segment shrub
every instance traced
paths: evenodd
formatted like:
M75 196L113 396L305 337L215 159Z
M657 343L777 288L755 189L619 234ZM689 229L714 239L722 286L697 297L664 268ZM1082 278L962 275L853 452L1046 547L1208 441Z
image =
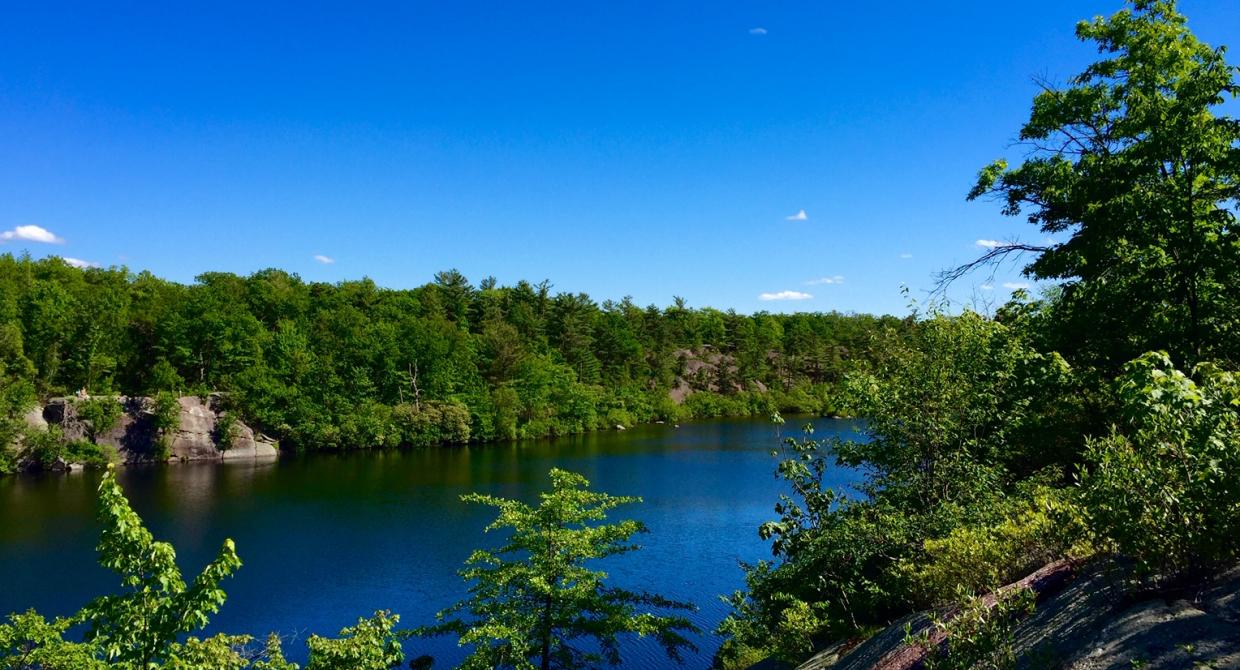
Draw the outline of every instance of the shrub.
M117 460L115 451L110 447L83 440L74 440L65 444L63 450L63 457L66 462L81 464L88 468L102 468Z
M232 447L237 436L238 429L236 419L230 412L222 412L217 415L212 437L218 449L225 451Z
M398 446L401 442L401 434L394 422L392 408L376 401L363 401L352 406L339 423L341 447L350 448L387 447Z
M27 427L23 432L16 460L20 464L27 464L35 466L40 469L46 469L65 457L65 443L61 430L56 426L49 426L47 430L43 430Z
M470 423L471 418L468 408L457 402L424 401L417 405L409 404L398 404L392 411L392 421L400 437L400 443L409 446L432 446L442 444L462 444L468 442L471 434Z
M123 408L116 397L94 397L75 402L75 410L79 418L87 422L90 441L95 442L100 434L104 434L115 428L120 419Z
M154 397L152 406L153 426L156 432L155 457L159 460L166 460L171 457L172 433L180 428L180 413L181 409L178 397L173 392L160 392Z
M1096 534L1110 540L1118 551L1132 558L1140 575L1157 580L1202 577L1240 557L1240 398L1240 387L1234 374L1205 365L1197 367L1198 382L1176 369L1165 353L1149 353L1129 363L1115 385L1122 407L1124 423L1106 437L1087 442L1087 464L1080 479L1088 520Z
M999 596L992 607L983 598L969 598L960 607L955 617L947 621L934 617L931 628L917 636L906 635L906 642L923 648L927 653L924 667L929 670L1010 670L1016 667L1014 632L1018 619L1033 612L1037 598L1031 590L1022 588ZM937 644L931 631L940 632L945 638L945 645Z
M1067 556L1081 556L1090 552L1081 510L1068 499L1069 491L1043 488L1036 490L1030 497L1017 500L1012 512L996 523L958 526L943 538L925 540L923 546L926 556L902 562L901 568L909 577L913 590L929 603L949 602L963 591L971 595L994 590L1023 576L1052 560Z
M404 660L403 650L394 630L399 621L400 617L387 611L378 611L370 618L359 618L355 626L342 629L338 640L314 635L307 640L311 659L306 670L386 670L400 666Z

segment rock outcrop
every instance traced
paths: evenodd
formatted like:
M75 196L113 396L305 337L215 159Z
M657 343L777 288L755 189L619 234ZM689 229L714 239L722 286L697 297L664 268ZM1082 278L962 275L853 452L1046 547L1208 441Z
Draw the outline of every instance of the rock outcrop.
M1103 559L1079 570L1065 562L1051 564L1009 587L1031 588L1039 597L1035 613L1017 624L1013 640L1018 668L1032 670L1049 667L1077 670L1125 670L1135 667L1154 669L1195 668L1240 668L1240 566L1189 597L1158 597L1134 598L1122 590L1115 565ZM917 634L931 626L928 613L916 613L901 620L857 646L831 645L801 665L796 670L909 670L924 665L926 650L906 643L906 628Z
M704 391L719 393L738 393L747 390L754 390L764 393L768 391L766 385L759 381L754 380L744 383L738 378L739 369L733 356L719 352L709 345L703 345L700 350L686 349L677 350L673 353L678 365L677 374L668 395L677 404L683 404L686 399L695 392Z
M178 399L180 407L179 424L175 432L168 435L170 460L204 460L265 459L277 457L275 441L258 435L241 421L233 421L229 437L220 435L220 412L218 395L204 399L194 396L185 396ZM124 407L120 417L111 429L94 435L94 442L115 449L121 461L126 463L155 461L161 452L160 443L166 437L159 435L154 423L154 402L151 398L122 396L116 399ZM48 401L39 414L27 417L27 422L34 427L53 425L60 428L66 440L90 440L91 426L77 415L75 398L55 398Z

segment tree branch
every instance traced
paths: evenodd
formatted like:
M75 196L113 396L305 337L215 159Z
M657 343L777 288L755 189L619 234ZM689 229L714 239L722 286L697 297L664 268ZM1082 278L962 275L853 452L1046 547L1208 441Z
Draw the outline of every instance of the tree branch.
M970 274L979 268L997 265L1014 255L1018 257L1026 253L1040 253L1050 250L1051 247L1012 242L999 245L991 249L976 259L967 263L941 271L937 274L935 283L930 293L932 297L943 296L952 284Z

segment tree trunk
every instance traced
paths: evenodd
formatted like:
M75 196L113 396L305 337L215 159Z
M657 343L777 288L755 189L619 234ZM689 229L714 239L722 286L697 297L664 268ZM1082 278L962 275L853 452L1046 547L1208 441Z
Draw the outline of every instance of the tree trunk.
M544 605L544 613L542 645L541 652L541 670L551 670L551 641L552 636L551 623L553 603L553 597L549 594L546 599Z

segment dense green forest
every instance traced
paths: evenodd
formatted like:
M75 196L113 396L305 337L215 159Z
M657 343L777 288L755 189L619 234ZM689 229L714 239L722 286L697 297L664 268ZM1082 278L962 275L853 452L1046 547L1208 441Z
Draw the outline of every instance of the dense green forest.
M1240 122L1222 112L1240 91L1225 52L1198 41L1172 1L1137 0L1118 13L1078 24L1077 36L1097 48L1101 58L1063 86L1040 91L1019 137L1029 149L1018 166L999 161L982 169L969 198L992 198L1057 242L1000 245L978 264L1024 255L1026 275L1051 285L1039 296L1018 293L992 316L935 305L905 321L834 315L746 316L677 307L662 310L603 304L533 286L472 288L453 272L414 292L382 291L368 284L305 285L277 271L246 278L211 275L188 287L115 271L73 271L56 262L4 258L3 391L9 399L82 387L138 390L227 388L244 413L298 445L377 444L373 427L422 402L467 408L470 437L539 434L709 410L692 400L745 411L842 409L867 420L868 441L819 440L811 433L783 444L775 470L788 489L758 533L771 541L772 559L745 567L747 588L732 595L718 665L738 669L764 659L793 664L832 641L860 641L914 611L964 612L935 622L946 641L908 636L932 668L1016 668L1011 623L1035 606L1030 593L999 588L1052 561L1105 566L1120 599L1182 599L1240 561ZM616 663L614 635L651 634L674 655L686 626L673 613L684 604L611 590L583 561L631 550L632 523L604 523L611 507L630 501L590 492L583 478L560 472L537 508L496 498L469 497L500 509L496 524L514 538L500 552L476 552L464 572L471 596L424 633L454 634L476 646L469 668L595 667ZM244 638L183 639L224 603L219 581L237 567L231 542L189 589L181 579L167 544L156 549L109 475L101 487L102 561L144 591L90 604L77 619L48 622L32 612L0 625L0 658L14 668L137 667L286 669L277 641L246 656ZM336 639L312 638L310 668L387 668L403 662L393 615L382 611ZM684 374L677 351L707 355L707 348L734 361L675 410L667 394ZM858 490L827 487L828 473L840 465L856 468L865 476ZM569 644L584 632L603 635L598 657L579 656ZM94 622L82 642L64 641L72 624Z
M839 409L838 384L849 371L871 365L884 349L882 339L902 330L903 320L839 314L750 315L686 307L681 300L666 309L636 306L631 300L595 302L583 294L553 293L549 282L501 287L490 277L475 287L457 271L440 272L430 284L410 290L386 290L367 280L331 284L309 283L277 269L245 277L209 272L188 286L122 269L77 269L55 258L37 260L0 254L0 361L5 377L8 417L37 398L86 391L92 395L227 392L229 402L243 418L295 450L432 444L557 435L659 420L786 411L821 414Z

